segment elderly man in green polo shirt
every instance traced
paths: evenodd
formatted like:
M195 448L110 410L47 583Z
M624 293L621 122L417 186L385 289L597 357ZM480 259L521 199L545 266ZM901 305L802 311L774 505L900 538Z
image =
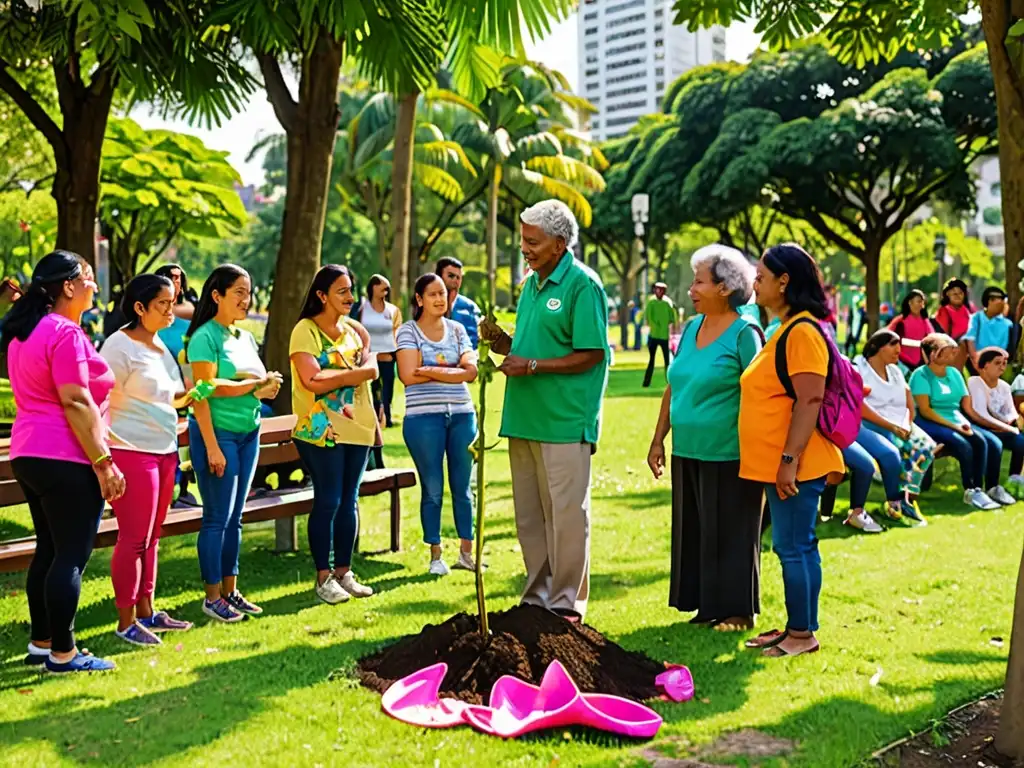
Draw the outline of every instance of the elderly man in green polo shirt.
M521 602L542 606L575 622L584 616L589 592L591 458L597 443L601 404L607 380L608 358L607 299L599 277L568 250L578 237L578 223L568 207L560 202L548 199L521 213L521 250L532 272L524 285L518 303L514 338L487 320L480 325L481 336L491 341L493 351L506 356L499 369L508 377L500 435L508 438L517 533L528 575Z

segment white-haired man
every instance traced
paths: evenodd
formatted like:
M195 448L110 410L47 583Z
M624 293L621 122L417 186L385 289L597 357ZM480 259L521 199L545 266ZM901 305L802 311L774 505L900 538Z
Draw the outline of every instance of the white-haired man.
M607 299L599 277L568 250L578 237L578 225L571 211L562 202L547 200L525 210L521 216L521 250L532 272L524 285L517 307L515 338L487 320L480 327L482 337L491 341L496 353L507 355L499 369L508 377L500 435L508 438L517 533L528 575L521 602L544 607L575 622L584 616L589 592L591 458L597 443L601 404L607 380Z

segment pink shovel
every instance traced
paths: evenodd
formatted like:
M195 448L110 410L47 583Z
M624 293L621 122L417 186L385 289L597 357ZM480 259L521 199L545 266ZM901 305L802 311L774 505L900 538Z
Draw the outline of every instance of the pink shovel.
M402 722L421 727L445 728L460 725L465 722L464 712L470 705L460 700L452 698L439 698L439 690L447 671L447 664L442 662L422 669L392 684L382 696L382 707L386 713Z
M556 660L549 665L539 687L510 676L504 676L495 683L490 698L490 706L468 706L463 713L466 720L477 730L504 738L512 738L537 730L575 725L582 725L631 737L648 738L657 733L663 719L648 707L624 698L610 695L581 693L560 662Z

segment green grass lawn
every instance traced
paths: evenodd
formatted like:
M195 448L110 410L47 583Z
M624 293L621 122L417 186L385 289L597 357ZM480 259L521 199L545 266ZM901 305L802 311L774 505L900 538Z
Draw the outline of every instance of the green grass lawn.
M196 630L171 637L156 651L132 650L113 637L115 614L109 577L110 550L97 551L85 576L77 627L81 645L118 661L119 671L105 676L50 678L20 666L28 633L22 574L0 576L0 765L193 764L459 766L645 765L641 745L573 730L506 743L463 728L446 731L417 730L382 715L379 696L359 687L350 674L357 659L395 638L475 607L472 573L457 572L442 581L426 575L428 555L419 535L417 491L404 493L403 552L356 558L355 570L380 593L368 600L332 607L319 603L312 592L312 568L307 553L274 555L272 526L245 527L240 583L249 596L264 605L266 616L242 625L212 625L202 616L194 536L163 542L157 604L197 623ZM743 650L742 639L691 626L667 604L670 530L669 483L652 481L644 462L660 394L640 387L639 355L620 353L610 377L604 431L593 472L593 592L587 621L626 647L691 667L698 697L687 704L655 703L666 721L654 744L668 755L685 754L729 731L749 727L799 742L793 755L760 765L849 766L885 743L927 725L953 707L1002 684L1008 648L991 644L994 637L1009 639L1013 592L1024 524L1024 505L989 513L968 511L959 501L953 468L947 465L922 505L932 524L924 529L895 528L878 536L855 535L841 525L842 515L819 527L826 580L821 604L821 654L773 661ZM512 607L521 588L522 565L515 535L506 451L503 444L489 454L487 580L491 609ZM763 557L761 630L784 623L780 570L774 554ZM387 546L386 500L377 497L362 504L364 549ZM28 529L24 510L8 511L0 519L0 537ZM398 429L387 432L389 465L409 465ZM454 527L446 510L446 546L454 553ZM496 431L500 397L495 393L491 425Z

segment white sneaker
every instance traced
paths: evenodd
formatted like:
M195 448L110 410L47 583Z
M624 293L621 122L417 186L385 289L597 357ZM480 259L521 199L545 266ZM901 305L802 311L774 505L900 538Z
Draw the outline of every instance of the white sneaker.
M1015 485L1024 485L1024 475L1016 474L1008 476L1008 484Z
M349 592L345 590L334 575L330 574L323 583L318 585L315 590L318 597L327 604L333 605L345 602L349 600L350 596Z
M998 485L988 491L987 495L995 502L1003 506L1009 506L1016 503L1016 499L1007 492L1001 485Z
M341 587L350 595L357 598L362 598L371 596L375 593L371 587L361 584L357 581L352 571L347 571L340 581Z
M440 576L446 576L450 574L449 568L445 562L439 558L435 560L431 560L428 570L429 574Z
M981 510L991 510L999 508L1001 506L992 499L979 488L972 489L965 493L965 503Z
M884 530L866 511L862 510L858 513L848 517L845 523L866 533L879 533Z

